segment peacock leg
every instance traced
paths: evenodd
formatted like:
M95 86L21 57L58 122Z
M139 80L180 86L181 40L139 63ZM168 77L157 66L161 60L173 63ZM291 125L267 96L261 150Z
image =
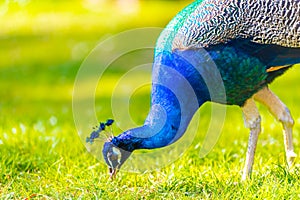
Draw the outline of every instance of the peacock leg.
M257 107L253 99L252 98L247 100L245 104L242 108L245 124L246 127L250 129L250 134L248 144L248 148L246 156L246 160L245 165L243 171L242 180L246 180L248 176L252 175L251 174L254 161L254 157L258 138L259 134L261 131L261 118Z
M286 156L287 161L289 168L293 163L294 159L296 156L295 152L294 154L294 149L292 141L292 130L294 123L294 121L291 115L289 110L285 104L271 91L266 87L264 88L254 95L254 99L263 104L267 107L274 117L282 123L284 131L284 140Z

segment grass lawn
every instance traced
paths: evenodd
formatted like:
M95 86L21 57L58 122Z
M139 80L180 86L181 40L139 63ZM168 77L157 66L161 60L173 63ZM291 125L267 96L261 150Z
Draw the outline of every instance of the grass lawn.
M74 122L72 110L72 98L73 86L77 71L86 56L103 39L125 30L142 27L164 27L173 16L191 1L170 2L166 1L145 1L135 10L128 11L110 4L94 5L88 1L63 1L57 2L32 0L30 1L6 1L0 4L0 174L0 199L162 199L300 199L300 172L299 157L295 161L295 166L291 172L286 169L285 157L281 126L267 111L264 107L260 106L263 122L263 131L259 138L252 179L245 182L240 181L241 173L247 148L248 131L244 126L240 109L234 106L228 107L225 121L220 138L212 151L204 158L199 158L199 150L209 124L210 116L210 104L205 104L200 110L201 118L196 137L189 149L176 161L165 167L155 171L140 173L120 172L114 181L108 180L107 167L88 152L77 133ZM300 103L299 84L300 65L290 70L271 85L271 89L288 105L295 119L294 136L295 151L299 155L300 123ZM141 125L149 108L149 88L142 90L134 95L130 109L134 121ZM120 60L112 71L107 74L106 84L115 83L124 72L122 66L126 64L126 60ZM110 91L103 90L101 95L97 94L96 107L110 106ZM98 119L103 120L110 116L110 110L99 110L102 112L97 112Z

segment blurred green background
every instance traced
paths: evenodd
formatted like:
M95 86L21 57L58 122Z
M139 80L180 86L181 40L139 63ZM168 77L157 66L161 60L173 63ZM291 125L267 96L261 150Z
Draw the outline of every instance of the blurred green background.
M2 2L0 8L0 42L1 46L0 51L0 95L4 97L2 100L1 107L6 112L10 111L15 118L21 117L26 113L27 117L40 117L40 112L52 114L51 107L60 105L63 112L70 112L70 106L73 82L80 65L83 60L96 45L101 40L119 32L133 28L153 26L164 27L173 16L190 1L143 1L141 2L132 0L126 1L83 0L81 1L50 1L18 0ZM31 109L28 105L33 103L37 109Z
M35 198L40 199L89 198L112 199L117 198L126 199L165 198L169 199L180 198L228 199L235 198L279 198L284 199L299 198L299 180L300 174L297 167L293 175L285 169L284 152L281 127L267 112L265 108L259 107L263 112L263 132L258 145L254 175L255 179L245 184L239 183L241 169L243 165L249 131L244 128L239 108L235 107L228 108L226 121L219 141L212 152L207 157L200 159L198 154L201 143L195 143L183 157L168 167L155 172L139 174L122 173L115 182L107 181L106 167L91 156L86 150L77 136L72 113L72 90L77 71L84 59L99 42L108 37L126 30L142 27L164 27L178 12L192 1L188 0L177 1L97 0L52 1L47 0L1 0L0 5L0 199L14 199ZM294 140L298 155L300 112L299 106L300 98L298 91L300 67L296 67L270 86L291 109L296 121ZM132 100L138 106L130 105L132 111L140 114L135 115L137 123L142 123L148 109L144 102L150 101L147 91L140 94L141 99ZM200 138L204 136L210 119L209 108L205 106L201 109ZM119 68L115 68L113 72L115 79L122 73L122 62L127 63L123 60L118 62ZM98 99L97 105L109 105L109 99Z

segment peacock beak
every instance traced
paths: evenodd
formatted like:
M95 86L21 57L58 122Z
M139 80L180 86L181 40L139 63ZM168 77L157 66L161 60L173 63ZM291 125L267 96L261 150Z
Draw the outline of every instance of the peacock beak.
M118 169L116 168L112 169L114 168L109 168L110 179L113 180L114 180L118 171Z

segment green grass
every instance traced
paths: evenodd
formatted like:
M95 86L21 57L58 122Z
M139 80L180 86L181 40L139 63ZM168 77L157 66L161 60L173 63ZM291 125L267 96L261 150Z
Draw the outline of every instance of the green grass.
M293 171L289 172L286 168L281 125L271 117L265 108L260 106L263 120L263 131L259 138L252 179L245 182L240 181L241 172L245 158L248 135L248 130L244 128L241 112L238 107L228 107L225 123L220 138L212 151L204 158L199 157L199 147L208 127L210 116L210 103L200 109L201 119L196 138L186 153L172 164L159 170L140 174L120 172L115 181L109 181L106 166L87 152L76 131L73 119L72 106L72 93L75 76L83 59L101 39L118 32L132 28L154 26L163 27L189 0L178 3L154 1L142 3L140 12L127 15L116 15L111 5L106 5L104 10L96 12L84 9L79 1L55 3L48 1L32 1L24 6L12 2L8 5L0 4L0 98L0 199L81 199L205 199L300 199L300 177L299 158L296 159ZM291 110L295 119L294 138L295 152L299 154L300 109L299 80L300 68L298 66L288 72L274 83L271 87ZM136 92L132 99L134 104L130 105L130 111L136 123L141 124L148 110L149 95L147 87ZM97 94L96 107L110 106L109 91L104 91L103 95ZM114 83L123 72L121 67L109 74L104 81L108 84ZM101 119L109 115L109 111L97 114ZM7 8L7 13L3 12Z

